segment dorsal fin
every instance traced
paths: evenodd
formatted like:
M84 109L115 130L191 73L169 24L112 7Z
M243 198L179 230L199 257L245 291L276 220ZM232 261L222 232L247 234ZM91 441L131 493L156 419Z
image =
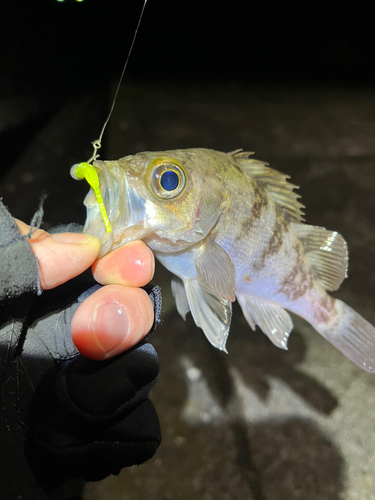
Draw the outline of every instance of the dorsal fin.
M251 175L258 184L263 188L290 222L304 222L304 216L303 210L305 207L297 200L301 197L293 191L299 187L287 181L290 177L275 170L269 167L264 162L249 158L253 153L237 150L229 153L244 171Z
M227 153L230 155L236 158L248 159L249 157L250 156L254 154L254 152L244 152L243 149L238 149Z
M347 277L348 257L347 245L343 237L335 231L326 230L325 228L303 224L295 224L293 226L303 246L306 256L312 267L315 276L322 286L329 291L334 291L338 289L342 281Z

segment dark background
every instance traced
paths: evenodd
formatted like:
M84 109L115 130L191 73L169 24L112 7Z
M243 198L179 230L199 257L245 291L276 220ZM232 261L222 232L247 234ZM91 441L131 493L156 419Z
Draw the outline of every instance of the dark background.
M314 88L371 88L374 82L375 64L373 45L374 4L369 2L342 3L337 1L311 2L226 1L222 2L149 0L124 80L125 84L132 82L163 86L184 84L187 92L190 85L210 84L247 86L288 87L292 94L295 86ZM113 94L113 86L119 79L143 3L139 0L84 0L80 2L73 0L2 0L0 4L0 146L2 153L0 178L10 170L35 135L59 108L73 99L95 94L96 107L91 105L92 117L88 115L87 138L97 137ZM80 130L82 144L87 139Z
M375 66L373 48L374 5L369 2L342 3L337 1L317 2L267 2L235 1L211 2L184 0L177 1L149 0L128 70L126 78L173 82L209 80L257 82L311 82L323 84L369 84L373 82ZM84 92L88 89L101 86L119 76L142 5L141 1L93 0L59 2L55 0L2 0L0 16L1 76L0 94L31 90L50 95L58 90L60 99L69 92Z

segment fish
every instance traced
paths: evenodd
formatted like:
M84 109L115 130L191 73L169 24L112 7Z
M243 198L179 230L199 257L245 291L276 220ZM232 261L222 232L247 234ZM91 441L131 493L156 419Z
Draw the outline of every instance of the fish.
M253 158L251 153L238 150L228 153L199 148L152 152L144 152L124 157L116 161L95 161L93 165L99 177L100 188L112 229L111 234L106 231L93 190L85 197L87 216L84 231L101 239L101 256L136 239L143 240L152 250L156 258L173 274L172 289L178 312L185 319L189 311L212 345L225 352L232 314L232 304L237 298L249 326L255 331L256 324L278 348L286 349L293 322L289 312L304 318L315 330L358 366L370 372L375 372L375 328L348 305L326 293L338 289L343 279L347 277L348 251L344 238L337 232L306 224L300 197L295 191L297 187L289 181L289 177Z

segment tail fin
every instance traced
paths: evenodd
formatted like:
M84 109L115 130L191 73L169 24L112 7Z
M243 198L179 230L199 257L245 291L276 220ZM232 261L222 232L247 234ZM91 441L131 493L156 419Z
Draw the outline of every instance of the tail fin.
M349 306L336 298L335 304L338 315L337 321L332 325L322 325L324 324L313 325L316 330L347 357L360 367L370 372L375 372L375 327L373 326Z

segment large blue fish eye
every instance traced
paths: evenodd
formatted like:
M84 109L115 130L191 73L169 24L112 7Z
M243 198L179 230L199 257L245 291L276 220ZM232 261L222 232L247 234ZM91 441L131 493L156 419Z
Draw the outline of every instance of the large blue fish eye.
M183 192L187 182L187 173L185 167L179 160L167 156L156 158L149 163L145 178L148 188L152 194L161 200L172 200L178 196Z
M171 170L167 170L161 175L160 182L160 186L167 191L174 191L178 186L180 181L180 177L179 176L176 172Z

